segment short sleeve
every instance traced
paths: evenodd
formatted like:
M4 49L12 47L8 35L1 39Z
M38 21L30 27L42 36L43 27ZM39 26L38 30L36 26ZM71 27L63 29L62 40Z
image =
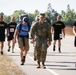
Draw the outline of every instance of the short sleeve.
M65 28L65 25L62 21L62 28Z
M76 20L73 25L74 26L76 26Z
M20 25L19 23L16 27L16 30L20 31L19 30Z
M8 28L8 26L6 22L5 24L5 28Z

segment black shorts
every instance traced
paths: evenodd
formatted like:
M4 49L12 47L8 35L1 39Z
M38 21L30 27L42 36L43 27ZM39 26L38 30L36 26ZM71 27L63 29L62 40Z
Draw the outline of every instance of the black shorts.
M74 41L74 45L76 48L76 35Z
M0 42L6 41L5 40L5 35L0 35Z
M61 40L63 38L59 35L61 34L56 34L55 32L54 36L54 40Z
M9 41L13 40L13 34L11 34L7 37L7 41Z

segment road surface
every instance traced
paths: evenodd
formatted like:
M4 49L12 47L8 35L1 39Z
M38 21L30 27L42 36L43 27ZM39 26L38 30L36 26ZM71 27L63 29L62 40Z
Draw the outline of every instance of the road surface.
M8 55L18 67L22 70L23 74L24 75L76 75L76 65L75 67L76 59L76 49L73 45L74 40L74 36L66 36L62 41L61 53L58 52L58 46L57 48L58 44L56 46L56 50L57 51L53 52L53 40L51 45L48 49L46 61L45 65L46 63L46 69L41 69L43 68L37 69L37 67L36 69L37 65L36 61L33 60L33 54L34 48L32 44L30 44L30 49L26 58L26 61L24 65L22 66L23 65L19 65L21 64L20 59L20 51L18 47L18 44L16 44L14 51L15 49L15 53L12 53L12 51L8 52L7 51L7 42L5 42L5 48L4 46L5 51Z

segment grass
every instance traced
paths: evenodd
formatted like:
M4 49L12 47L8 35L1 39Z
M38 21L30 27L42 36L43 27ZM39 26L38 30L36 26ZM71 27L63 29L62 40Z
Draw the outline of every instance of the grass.
M0 55L0 75L23 75L22 71L17 67L19 66L16 66L10 58L6 55Z

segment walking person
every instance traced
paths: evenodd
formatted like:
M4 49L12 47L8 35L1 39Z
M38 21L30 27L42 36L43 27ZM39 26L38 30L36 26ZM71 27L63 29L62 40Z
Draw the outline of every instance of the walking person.
M73 25L73 32L75 36L74 43L74 47L76 47L76 20Z
M5 38L5 30L7 27L7 22L6 24L3 20L3 15L0 15L0 51L1 55L3 55L3 51Z
M41 66L41 62L42 64L42 68L46 68L45 65L46 57L47 53L47 49L51 44L52 39L51 34L51 30L49 25L46 21L45 23L45 14L43 13L41 13L39 17L39 22L38 20L35 24L34 22L34 26L33 24L30 32L31 40L32 45L35 41L36 43L34 49L36 50L37 54L36 59L38 64L37 68L40 68Z
M57 21L53 23L52 27L52 31L54 34L54 40L53 47L53 51L55 51L56 46L56 42L58 39L58 49L60 54L61 52L61 42L62 36L65 37L65 26L63 22L61 20L62 17L59 15L57 17Z
M15 17L11 17L11 21L8 25L7 35L8 47L8 53L10 51L11 45L10 45L12 41L12 53L14 53L14 46L15 46L13 38L16 26L17 25L15 21Z
M73 25L73 33L75 37L74 40L74 47L76 47L76 20ZM76 64L75 62L75 66L76 68Z
M28 22L28 20L25 16L22 21L22 23L18 24L15 31L14 36L14 43L16 43L16 38L18 38L18 42L20 50L21 50L20 55L21 61L21 65L24 65L26 56L29 50L29 34L30 26Z

